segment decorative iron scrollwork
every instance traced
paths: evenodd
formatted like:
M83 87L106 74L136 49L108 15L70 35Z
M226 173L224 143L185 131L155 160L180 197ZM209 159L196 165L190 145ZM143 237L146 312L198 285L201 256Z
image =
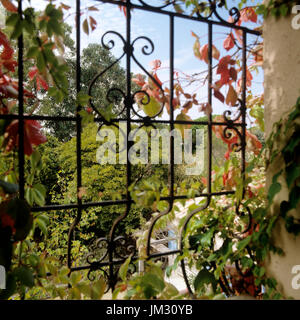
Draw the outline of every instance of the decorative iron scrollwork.
M129 257L133 257L133 260L136 259L136 255L137 251L136 246L133 240L127 237L123 236L117 236L111 241L107 238L102 237L93 241L89 248L89 252L86 257L86 262L90 265L90 269L88 273L88 279L92 281L96 280L95 272L101 272L107 280L107 291L114 286L118 279L118 271L121 264ZM112 264L114 271L114 276L112 277L111 273L106 269ZM134 263L131 263L131 271L134 272L136 271L136 267Z
M225 8L225 0L208 0L208 2L204 2L197 3L195 13L197 17L205 20L209 20L213 15L221 22L225 24L232 25L236 25L239 20L241 15L239 9L235 7L229 8L228 13L231 19L225 20L219 12L219 9ZM182 4L178 0L170 1L164 1L165 3L161 5L157 5L149 4L143 0L137 0L142 6L149 8L158 9L162 10L173 5Z

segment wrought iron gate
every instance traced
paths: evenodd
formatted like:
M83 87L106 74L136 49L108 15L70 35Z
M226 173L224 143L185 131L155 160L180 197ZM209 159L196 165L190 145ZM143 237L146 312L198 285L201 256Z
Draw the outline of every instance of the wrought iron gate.
M246 119L246 81L247 59L246 51L248 34L260 35L259 31L250 30L236 24L240 17L240 11L235 8L229 9L229 15L233 18L231 23L221 17L218 11L224 7L224 1L208 0L209 14L203 17L200 12L196 12L192 16L177 12L171 6L178 1L161 1L161 5L150 5L154 1L132 0L123 1L103 0L95 0L95 2L108 3L126 8L126 38L114 31L107 31L102 38L102 46L109 51L114 45L113 41L105 42L105 37L114 34L123 42L123 55L117 59L115 63L126 58L126 92L113 87L106 97L115 89L122 95L126 117L121 119L116 118L109 121L105 120L97 108L91 104L97 116L95 120L99 123L113 124L121 120L127 122L127 129L126 136L128 137L131 126L135 123L144 126L154 125L158 123L166 124L173 131L175 124L199 124L207 127L208 137L207 146L208 169L207 184L207 192L198 195L206 198L205 204L187 215L181 233L180 247L176 250L154 254L150 252L151 240L151 235L155 225L160 218L171 211L175 200L186 198L186 195L174 195L174 138L170 137L170 155L171 161L169 175L169 197L160 198L169 202L168 210L159 214L152 222L148 235L147 246L147 254L149 259L157 258L173 254L180 254L183 249L183 237L188 224L192 217L198 212L208 207L212 198L216 196L233 194L235 191L227 191L216 193L212 192L212 126L224 126L224 136L229 135L228 131L232 130L238 135L239 140L236 152L241 152L241 173L245 173ZM208 34L208 103L212 105L212 81L213 77L212 58L213 26L222 26L242 31L243 38L242 57L242 92L240 97L239 116L235 119L231 119L229 110L224 113L225 122L214 122L211 113L208 117L208 121L182 121L174 119L173 103L170 104L170 120L162 120L156 119L156 115L152 117L136 114L132 118L133 106L135 97L138 92L133 92L131 78L131 65L132 59L150 78L151 76L134 55L134 47L136 42L141 39L149 43L142 48L143 55L151 55L154 50L154 43L148 37L140 37L132 39L131 15L133 14L132 9L160 14L168 17L170 32L168 41L170 49L169 55L170 67L170 99L171 103L174 97L174 41L175 37L174 22L177 18L192 20L201 23L201 27L207 28ZM125 199L106 201L94 203L83 203L79 195L76 204L62 205L53 205L32 208L35 212L56 210L77 209L77 215L70 229L68 236L68 266L72 271L79 270L103 270L107 276L109 288L113 289L117 281L117 272L119 267L131 253L137 258L134 245L127 246L125 237L116 235L116 229L120 222L129 215L133 202L128 188L132 182L132 166L128 160L126 166L127 191ZM71 251L73 234L76 227L80 222L83 210L90 207L100 207L113 205L124 206L124 213L115 220L107 237L99 239L95 242L95 246L104 247L105 255L96 260L87 258L86 265L73 267ZM19 171L20 197L24 199L24 138L23 134L24 126L24 120L30 119L41 120L70 121L76 124L77 152L77 190L82 186L81 142L82 120L78 113L82 108L78 105L76 117L57 117L25 115L23 104L23 40L21 36L18 43L19 49L19 113L16 117L20 120L19 131ZM80 0L76 0L76 43L77 47L76 88L78 93L81 89L80 79L81 75L81 48L80 37L81 29ZM184 260L181 260L181 266L188 289L192 292L187 276ZM22 14L22 1L19 1L19 14ZM161 85L152 77L157 86L163 91ZM92 81L89 88L90 94L95 81ZM96 77L101 77L110 66ZM129 145L127 145L127 156L128 158ZM237 118L242 120L236 123Z

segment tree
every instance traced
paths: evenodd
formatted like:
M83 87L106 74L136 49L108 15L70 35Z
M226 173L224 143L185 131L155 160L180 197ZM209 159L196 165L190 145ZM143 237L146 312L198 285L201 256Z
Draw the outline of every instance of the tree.
M112 107L107 100L107 94L110 88L117 88L124 91L125 85L125 72L118 63L107 71L104 76L97 79L91 93L92 97L92 101L96 108L105 116L110 106L110 113L118 114L122 107L120 94L114 92L113 97L115 102ZM82 92L87 94L89 86L94 77L115 61L115 59L110 52L98 44L90 44L83 50L81 58L81 78ZM67 116L74 117L76 114L76 60L73 49L66 60L70 71L68 75L69 87L69 93L60 104L55 104L53 98L47 96L42 99L39 113L55 116ZM75 129L75 125L71 122L47 121L44 126L49 129L52 135L56 136L61 141L67 141L74 135Z

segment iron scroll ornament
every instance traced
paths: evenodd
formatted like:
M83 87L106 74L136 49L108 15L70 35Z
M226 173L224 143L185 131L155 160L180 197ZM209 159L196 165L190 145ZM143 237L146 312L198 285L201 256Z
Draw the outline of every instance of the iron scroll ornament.
M157 88L159 89L161 97L161 106L159 110L154 114L150 116L147 115L145 116L140 115L138 111L134 107L134 101L138 102L140 105L145 106L150 103L150 97L146 90L139 90L131 94L130 108L135 115L141 119L145 120L147 122L151 119L153 119L161 114L164 108L165 102L164 95L164 91L161 85L142 65L138 60L133 53L134 51L134 46L137 41L142 40L149 42L143 46L141 50L144 55L151 55L154 50L154 45L152 41L148 37L142 36L138 37L134 40L130 46L127 45L126 41L120 33L113 31L108 31L101 37L101 43L104 48L108 50L112 50L115 46L115 41L111 39L106 44L105 39L107 35L114 35L118 37L123 44L123 51L122 55L118 58L111 64L93 78L89 86L88 91L88 95L93 96L92 91L95 85L97 80L103 76L109 70L115 65L120 62L125 55L129 53L135 62L152 81ZM115 102L112 97L112 93L116 92L120 94L123 98L123 107L120 112L114 116L119 117L124 111L126 107L126 96L124 92L119 88L114 88L109 89L106 96L106 99L110 104ZM113 121L107 121L103 115L103 114L95 105L91 97L89 101L91 107L99 118L107 125L111 125L116 126ZM142 97L137 98L136 96L142 94Z
M241 14L238 8L234 7L227 9L225 0L208 0L208 2L201 2L196 5L197 6L194 11L195 16L203 20L209 20L213 16L215 16L219 22L230 25L236 25L240 18ZM147 8L158 9L162 10L171 6L179 5L181 3L177 0L171 1L164 1L165 3L160 5L156 5L150 4L144 0L137 0L141 5ZM226 20L223 18L219 12L219 10L224 8L228 13L230 18Z

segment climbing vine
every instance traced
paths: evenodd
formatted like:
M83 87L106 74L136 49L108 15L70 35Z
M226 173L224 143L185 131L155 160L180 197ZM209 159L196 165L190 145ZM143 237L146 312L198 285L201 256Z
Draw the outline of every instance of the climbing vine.
M158 298L165 299L189 297L164 280L165 275L169 276L182 261L197 269L197 275L190 280L197 298L219 299L233 295L248 294L257 298L281 299L281 294L276 291L277 282L266 275L264 261L270 252L282 254L282 250L274 245L272 233L277 222L283 219L287 231L296 235L300 235L300 221L293 213L299 204L300 152L300 97L295 107L286 119L275 124L275 128L263 147L262 143L250 130L246 130L246 138L248 157L245 177L238 176L240 160L235 151L238 134L225 135L223 126L213 126L213 135L225 145L224 166L216 166L212 174L212 191L236 190L234 196L213 198L210 207L195 215L188 227L184 239L186 245L173 264L163 272L160 263L146 262L144 273L128 276L132 256L126 260L119 272L120 281L117 285L113 298L124 292L126 298ZM0 264L7 268L7 289L0 292L0 297L5 299L17 296L21 299L44 296L74 299L86 298L99 299L104 295L105 283L102 277L92 283L85 281L86 272L75 272L70 275L68 268L60 266L60 261L50 255L35 239L35 230L39 229L44 237L48 236L49 217L45 214L31 212L32 205L45 205L46 187L34 181L42 169L41 156L36 147L47 142L41 123L34 120L24 120L24 150L26 166L25 199L19 200L17 151L19 146L19 123L17 119L8 118L0 120L0 134L1 158L0 201ZM13 1L1 0L7 14L5 29L0 31L1 58L0 63L0 112L4 115L12 115L16 112L19 84L14 78L18 64L16 56L16 41L22 34L26 42L25 59L28 68L23 86L25 103L30 114L38 108L40 97L47 94L60 103L68 93L67 66L63 58L64 50L64 32L62 28L64 13L69 11L70 7L64 4L55 5L51 0L42 12L37 13L30 6L20 15ZM213 111L208 102L200 103L195 95L186 92L181 84L180 72L175 73L174 100L170 102L170 90L159 78L160 60L151 62L150 78L138 74L133 77L132 82L149 95L149 101L142 94L136 97L139 108L150 118L158 114L163 104L170 113L170 104L178 111L177 120L191 120L188 112L195 105L207 116ZM231 108L238 103L242 85L242 70L238 53L241 49L242 35L239 30L232 30L224 37L223 48L228 54L222 56L216 45L212 45L212 54L217 76L212 88L214 97ZM130 186L132 198L139 205L161 212L166 209L166 203L159 198L167 193L167 188L155 177ZM252 96L250 89L256 68L262 64L262 43L256 43L247 50L253 64L246 71L247 103L251 115L259 126L263 129L263 96ZM256 10L248 5L242 9L238 25L257 22L257 14L287 15L295 2L270 1L267 6L262 5ZM192 198L208 187L204 175L200 180L189 184L183 182L177 186L180 192L185 192ZM204 43L199 35L192 31L191 35L195 40L193 51L199 61L208 63L208 44ZM87 35L96 29L98 23L90 14L99 10L95 5L82 10L86 16L81 27ZM280 162L282 166L274 176L269 188L265 193L264 154L269 167ZM82 93L77 96L77 104L87 107L80 114L87 122L93 120L92 111L87 105L90 97ZM169 215L161 219L156 228L164 228L186 204L185 199L176 204ZM201 6L195 1L180 1L188 8L194 7L191 12L206 12L209 6ZM288 199L275 206L276 195L285 187L289 189ZM141 259L146 257L144 249L146 232L139 239ZM200 202L188 205L188 214L204 204ZM216 116L215 121L223 122L225 116ZM79 244L73 248L75 254L79 254ZM182 12L182 7L176 4L175 11ZM120 6L121 11L126 15L126 8ZM225 6L225 1L219 1L219 6ZM182 218L180 226L185 222ZM145 228L152 222L148 221Z

